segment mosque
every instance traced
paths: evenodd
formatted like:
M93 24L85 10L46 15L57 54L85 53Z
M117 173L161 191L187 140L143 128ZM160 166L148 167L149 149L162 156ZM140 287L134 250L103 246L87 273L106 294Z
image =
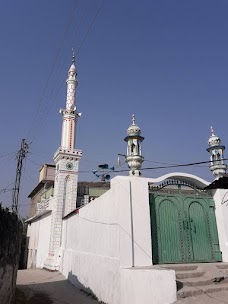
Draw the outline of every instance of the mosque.
M76 90L78 83L74 55L68 72L66 106L60 110L62 117L61 145L54 154L55 164L41 168L39 183L31 193L33 212L28 220L28 268L43 268L53 271L59 271L76 286L90 291L100 300L106 303L145 303L173 303L176 299L176 279L174 270L164 267L164 265L228 262L228 239L227 208L228 192L226 184L226 166L223 154L225 147L212 128L207 150L210 155L210 168L215 181L210 183L197 176L191 174L175 172L155 178L145 178L140 175L143 161L142 144L144 139L141 135L141 129L136 124L134 114L126 135L127 150L125 158L129 168L129 176L117 176L110 181L110 186L97 198L77 208L79 162L83 152L75 147L77 119L81 116L76 107ZM44 180L49 182L50 187L44 187ZM47 192L38 195L45 188Z

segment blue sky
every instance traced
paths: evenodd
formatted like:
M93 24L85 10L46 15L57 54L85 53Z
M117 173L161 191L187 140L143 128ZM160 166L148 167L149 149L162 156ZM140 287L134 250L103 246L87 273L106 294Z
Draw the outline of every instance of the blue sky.
M80 171L92 171L101 163L116 165L117 153L125 153L126 145L123 140L133 112L145 138L143 144L143 153L146 160L170 163L182 163L208 160L209 156L206 150L211 124L224 143L228 147L227 130L228 72L228 21L227 17L228 5L227 0L197 0L185 1L181 0L131 1L105 1L88 35L84 39L102 0L78 0L20 1L12 0L0 2L0 82L1 118L0 122L1 134L1 155L18 151L22 137L29 142L33 139L23 175L20 202L20 213L26 215L29 201L27 196L37 182L39 165L52 161L53 154L60 144L61 124L61 116L58 111L65 106L66 88L65 82L71 59L71 48L75 48L79 84L77 92L77 108L83 114L78 122L77 133L77 148L83 149L83 158L80 164ZM16 168L14 153L0 159L1 176L0 181L1 189L14 181ZM182 168L182 171L196 174L208 180L212 180L212 176L207 166ZM172 171L170 170L146 171L144 175L154 177ZM11 193L1 193L0 199L6 205L11 205ZM91 173L80 173L78 179L93 181L95 176ZM158 165L151 162L144 162L145 167L152 167Z

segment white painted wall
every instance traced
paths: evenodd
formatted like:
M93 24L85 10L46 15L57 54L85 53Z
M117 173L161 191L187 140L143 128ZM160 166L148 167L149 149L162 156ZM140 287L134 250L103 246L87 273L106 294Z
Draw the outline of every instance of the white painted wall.
M215 203L215 212L217 224L219 240L220 248L221 253L222 251L222 258L223 262L228 262L228 210L228 190L226 189L218 189L213 191L213 195Z
M51 212L40 217L33 221L29 224L28 225L27 237L29 237L29 241L28 250L29 248L28 259L27 268L43 268L45 259L47 258L49 249L50 234L51 228Z
M77 213L70 215L63 220L63 227L60 241L62 249L58 250L57 255L60 260L60 271L75 285L95 294L101 301L111 304L134 304L138 303L149 304L153 303L160 304L173 303L176 299L175 271L167 270L152 265L152 251L148 183L158 183L165 179L182 179L201 187L208 185L209 183L191 174L171 173L155 179L138 177L116 177L111 180L111 189L101 196L82 208ZM27 232L30 236L29 249L37 250L36 267L43 267L43 262L48 254L48 248L51 226L51 214L33 220ZM220 207L222 192L215 192L216 207L216 214L218 225L220 245L224 259L228 258L227 250L228 226L225 221L228 208ZM28 267L32 265L33 257L29 255Z
M119 303L118 299L119 295L115 292L115 289L119 290L119 236L118 213L118 202L115 198L114 189L107 192L98 199L96 199L86 206L81 208L78 215L74 215L64 221L63 226L63 236L62 243L63 253L61 270L65 277L69 279L74 285L79 286L78 281L86 288L88 288L106 303Z
M171 270L167 270L157 267L157 269L153 268L145 267L134 267L136 268L125 269L121 269L121 304L140 304L138 303L147 304L170 304L174 302L176 298L176 289L175 272Z
M59 270L75 285L87 289L96 295L98 299L106 303L113 304L131 303L158 304L173 303L176 298L175 271L159 270L156 266L152 266L151 234L149 205L148 182L152 179L147 179L135 177L115 177L111 182L111 189L101 196L79 210L79 214L75 214L64 220L63 226L62 249L62 263ZM133 301L133 293L136 300ZM138 300L143 298L143 302Z

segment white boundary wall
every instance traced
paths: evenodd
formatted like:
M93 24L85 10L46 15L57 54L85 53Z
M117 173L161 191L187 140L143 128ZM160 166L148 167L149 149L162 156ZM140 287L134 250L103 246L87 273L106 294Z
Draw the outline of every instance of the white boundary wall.
M213 191L213 195L215 203L215 212L217 224L218 234L219 240L220 250L222 253L222 261L224 262L228 262L228 190L226 189L218 189Z
M57 258L61 260L60 271L74 284L84 288L93 293L101 300L109 304L133 304L144 303L169 304L176 300L175 272L171 270L166 270L152 264L152 252L148 184L149 183L158 183L166 179L177 179L187 181L199 187L206 187L209 183L191 174L179 173L172 173L156 178L128 177L116 177L111 180L111 189L97 199L80 209L78 214L72 214L63 220L63 226L60 251ZM51 225L51 211L46 211L50 214L42 214L30 219L32 225L28 225L29 247L28 268L34 267L42 268L48 254ZM212 190L215 203L215 210L220 246L223 262L228 262L228 189L223 189Z
M28 223L27 237L29 237L28 253L28 257L27 268L43 268L44 266L44 262L48 255L49 247L50 236L51 226L51 214L50 212L47 214L45 214L32 221L31 224Z
M64 220L63 225L62 250L62 262L59 270L75 285L88 290L97 296L99 300L109 304L136 304L140 303L147 304L151 303L162 304L168 304L173 303L176 299L175 271L167 270L152 265L151 235L149 203L148 182L154 180L145 178L131 177L115 177L111 182L111 189L101 196L79 210L79 213L70 216Z

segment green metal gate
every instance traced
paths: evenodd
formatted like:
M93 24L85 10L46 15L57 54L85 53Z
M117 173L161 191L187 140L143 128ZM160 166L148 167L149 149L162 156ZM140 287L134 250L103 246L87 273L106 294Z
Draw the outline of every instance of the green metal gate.
M214 202L211 196L207 193L198 191L187 185L177 181L171 183L172 188L167 181L164 186L153 190L150 194L151 231L152 235L153 264L166 263L182 263L205 262L213 262L222 260L221 254L219 247L217 228L214 210Z

